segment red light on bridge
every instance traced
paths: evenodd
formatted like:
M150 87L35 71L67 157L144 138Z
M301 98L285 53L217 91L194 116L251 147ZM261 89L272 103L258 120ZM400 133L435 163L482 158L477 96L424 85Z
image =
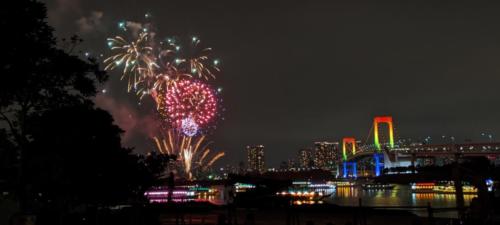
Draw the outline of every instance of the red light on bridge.
M356 141L354 137L346 137L342 139L343 147L343 157L344 161L347 160L347 149L348 145L351 145L353 155L356 154Z

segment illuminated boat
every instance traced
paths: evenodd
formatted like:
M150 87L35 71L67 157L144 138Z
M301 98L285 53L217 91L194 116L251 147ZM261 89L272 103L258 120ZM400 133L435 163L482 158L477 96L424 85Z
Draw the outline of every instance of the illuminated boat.
M390 190L394 188L396 186L392 184L374 183L370 183L368 184L362 184L361 187L365 190Z
M437 183L433 182L419 183L415 183L411 184L411 188L412 192L417 193L429 193L450 194L455 194L456 192L454 184L452 181L448 181L450 182L441 182ZM465 183L462 185L463 193L464 194L477 194L477 189L473 186Z
M306 204L311 202L315 202L319 201L324 198L331 196L335 192L336 186L329 182L325 183L312 183L308 181L297 181L292 184L287 191L277 192L276 195L286 197L286 196L294 198L294 202L300 202Z
M435 186L433 190L434 190L434 193L449 194L455 194L456 192L455 186L454 186L453 182L450 182L450 183L438 185ZM462 186L463 194L477 194L477 188L473 187L475 186L468 185L464 185Z
M355 187L357 186L355 182L347 181L335 181L331 182L328 183L332 183L330 184L335 185L337 187Z
M168 202L168 198L169 192L168 188L164 187L156 187L158 188L153 188L145 192L144 195L149 201L151 203L164 203ZM182 202L193 201L195 198L195 193L194 191L190 191L188 190L190 189L177 187L173 190L172 191L172 201L175 202Z
M235 183L234 186L236 190L236 193L248 192L247 191L255 189L257 187L253 184L241 183Z
M434 191L435 183L433 182L422 182L418 183L413 183L411 184L411 188L412 192L417 193L433 193Z
M216 189L194 185L195 186L176 186L172 191L172 201L175 202L193 202L191 201L200 202L209 201L215 198L213 197L219 193ZM156 187L151 188L144 193L144 196L148 199L150 203L168 203L168 198L169 192L168 188L164 186Z

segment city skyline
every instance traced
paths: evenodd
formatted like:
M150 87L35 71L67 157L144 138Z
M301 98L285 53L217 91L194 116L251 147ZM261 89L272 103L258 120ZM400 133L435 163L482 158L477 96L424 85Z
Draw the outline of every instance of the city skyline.
M268 166L268 168L277 168L281 167L283 163L292 160L300 167L307 168L313 167L326 169L326 162L318 162L318 160L325 160L334 159L335 163L339 162L343 156L343 148L342 143L347 140L352 142L345 145L348 149L346 150L347 154L351 154L351 148L357 149L362 146L366 148L372 148L377 149L379 144L388 148L411 146L426 145L455 145L475 143L478 144L483 144L496 143L493 134L489 133L482 133L478 135L480 138L475 140L468 138L459 141L455 136L448 136L444 135L436 137L429 136L415 139L409 138L397 138L397 132L394 137L394 143L391 142L389 137L391 132L388 129L377 134L381 138L375 138L372 132L373 126L370 130L370 136L366 137L345 137L339 140L331 139L327 139L312 141L307 145L294 149L288 155L284 155L271 163L264 161ZM324 145L332 145L333 152L334 156L327 156L325 152L321 152ZM257 146L264 149L266 145L259 144L247 145L244 150L248 152L249 148ZM389 117L392 122L392 116L374 117L374 121L379 120L376 118L385 118ZM238 162L250 161L248 154L246 160L240 158ZM379 129L387 129L390 127L386 125L379 126ZM233 161L233 164L227 163L224 165L230 165L234 166L236 165ZM350 144L354 142L355 146Z
M237 163L229 164L219 168L227 176L230 171L235 174L258 174L262 175L271 173L307 171L307 170L328 171L339 176L343 173L342 168L346 166L345 162L348 162L347 167L352 167L363 168L366 177L366 170L373 170L371 176L379 176L383 168L387 169L396 168L409 168L415 166L442 166L450 164L459 157L485 157L490 160L493 165L500 164L496 156L500 147L500 142L477 142L467 141L463 143L450 142L446 143L406 142L399 142L392 147L390 142L381 142L383 150L379 151L376 143L362 143L359 141L355 141L355 145L356 151L350 151L350 142L345 156L343 150L339 142L314 142L314 148L303 148L298 150L294 156L284 156L280 161L279 165L268 165L265 159L265 145L259 145L246 146L247 157L246 161L242 160ZM380 169L375 169L374 164L382 163ZM352 160L361 162L361 164L352 164ZM373 157L378 159L370 163ZM400 155L399 161L395 155ZM411 160L409 156L415 154Z

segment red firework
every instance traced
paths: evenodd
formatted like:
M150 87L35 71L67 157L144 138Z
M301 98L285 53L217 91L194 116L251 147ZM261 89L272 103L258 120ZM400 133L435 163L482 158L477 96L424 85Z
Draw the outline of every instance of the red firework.
M182 121L188 119L193 121L200 127L207 124L215 117L217 109L217 102L215 94L209 85L206 84L199 81L184 79L179 81L165 92L163 98L158 99L160 106L160 112L169 119L173 126L178 128L182 126Z

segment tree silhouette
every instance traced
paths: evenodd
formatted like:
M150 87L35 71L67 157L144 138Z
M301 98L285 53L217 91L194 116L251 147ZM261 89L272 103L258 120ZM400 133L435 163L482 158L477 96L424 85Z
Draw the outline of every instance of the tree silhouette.
M30 0L13 1L8 7L1 7L0 24L9 34L0 35L0 42L4 44L2 51L3 58L0 62L0 73L2 77L0 84L0 120L3 124L11 141L22 151L29 141L25 129L31 125L27 122L29 117L38 115L47 110L78 104L91 104L89 98L96 94L96 83L105 81L107 77L105 73L99 69L98 65L94 59L83 60L77 56L72 55L57 47L56 40L52 34L53 30L46 22L46 9L42 3Z
M29 132L33 140L30 144L26 153L26 175L27 179L37 195L41 193L48 198L64 198L66 202L97 204L115 204L126 199L132 195L142 193L141 185L148 176L145 166L139 162L139 157L132 154L130 149L126 149L121 146L120 139L121 129L113 123L112 117L105 111L85 106L77 106L49 111L37 118Z
M166 173L166 169L171 162L177 160L177 155L158 154L157 152L150 152L144 157L142 157L142 161L143 161L150 174L154 176L156 181L157 181L161 178L165 178L167 174ZM154 183L154 185L160 185L160 183Z
M4 128L5 133L4 140L0 144L10 143L16 151L17 190L22 198L23 174L24 154L31 140L27 130L31 125L32 117L36 117L47 111L69 106L85 104L92 105L90 97L96 94L96 83L105 81L107 76L93 59L84 60L57 47L56 40L52 34L53 30L46 22L46 9L43 3L31 0L13 1L8 7L0 8L0 24L9 34L0 35L0 40L4 45L2 51L2 58L0 65L1 80L0 85L0 128ZM0 146L2 149L7 147Z
M5 129L0 129L0 181L2 178L5 183L12 184L15 179L15 169L15 164L17 156L15 147L13 145L9 140ZM15 187L9 187L6 189L12 189Z
M152 160L135 154L121 146L121 129L113 124L113 120L109 113L100 109L96 109L91 98L97 93L97 84L105 81L107 77L94 59L83 59L57 46L56 40L52 34L53 30L46 22L46 10L44 4L34 0L13 1L6 7L0 8L0 25L9 33L0 35L3 45L0 66L0 155L6 162L2 167L1 179L11 176L8 181L16 192L22 210L36 212L49 208L59 216L80 206L91 207L106 206L140 199L144 190L154 184L163 164L154 164ZM73 36L68 43L72 45L77 44L80 40ZM10 173L4 173L3 169L9 169Z
M122 131L119 127L113 124L113 119L108 112L85 105L81 105L47 111L28 122L33 125L28 130L31 140L25 152L25 157L23 182L26 188L26 197L29 201L28 208L36 211L50 209L60 215L82 206L89 207L108 206L130 202L130 200L140 200L143 196L145 189L150 187L157 179L140 155L131 154L131 149L122 148L120 135Z

